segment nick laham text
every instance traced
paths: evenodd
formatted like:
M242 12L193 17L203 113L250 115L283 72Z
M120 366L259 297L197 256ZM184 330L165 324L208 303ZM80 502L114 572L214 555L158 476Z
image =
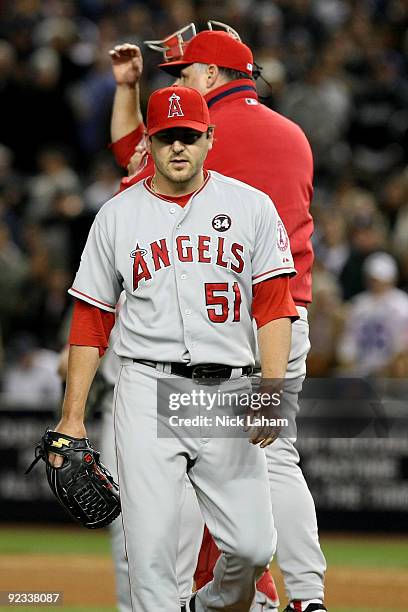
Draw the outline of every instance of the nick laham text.
M238 416L222 415L224 416L210 416L198 415L191 418L183 417L176 415L172 415L169 419L170 426L175 427L246 427L257 426L279 427L283 428L288 426L288 419L284 418L269 418L262 415L258 416L254 415Z

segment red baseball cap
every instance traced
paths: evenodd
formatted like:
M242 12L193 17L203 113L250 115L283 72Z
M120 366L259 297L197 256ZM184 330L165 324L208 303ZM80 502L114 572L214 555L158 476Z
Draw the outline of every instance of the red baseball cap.
M147 131L149 136L163 130L178 127L190 128L200 132L206 132L210 124L210 118L207 104L202 95L196 90L191 88L172 86L155 91L149 98L147 113Z
M159 65L164 71L174 76L179 76L180 72L183 67L197 62L205 64L214 64L220 67L232 69L243 72L251 76L253 68L253 56L250 48L226 32L220 31L206 30L193 37L188 43L182 59L175 61L166 62Z

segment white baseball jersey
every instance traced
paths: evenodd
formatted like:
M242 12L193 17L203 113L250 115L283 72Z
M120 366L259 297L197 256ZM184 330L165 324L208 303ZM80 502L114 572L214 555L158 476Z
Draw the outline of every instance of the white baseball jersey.
M117 319L111 331L109 339L109 348L105 353L99 367L99 372L105 379L108 384L115 385L116 380L120 369L120 361L112 349L114 346L119 336L118 327L118 322ZM126 299L125 292L122 292L116 307L116 318L118 314Z
M203 185L184 208L153 192L144 180L118 195L103 206L93 223L70 294L102 309L113 312L122 289L126 292L126 301L119 314L119 337L115 345L115 352L122 357L168 362L182 362L193 365L201 363L220 363L238 367L254 364L255 346L251 313L253 285L278 275L295 273L287 233L269 196L245 184L212 171Z

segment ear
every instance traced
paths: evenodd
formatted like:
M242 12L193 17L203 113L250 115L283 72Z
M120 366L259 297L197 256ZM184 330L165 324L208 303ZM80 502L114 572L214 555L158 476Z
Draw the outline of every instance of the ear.
M213 88L217 81L219 76L219 69L217 65L213 64L209 64L208 66L207 64L207 76L206 85L207 89L209 89Z
M210 127L209 129L208 140L208 151L212 150L214 141L214 127Z

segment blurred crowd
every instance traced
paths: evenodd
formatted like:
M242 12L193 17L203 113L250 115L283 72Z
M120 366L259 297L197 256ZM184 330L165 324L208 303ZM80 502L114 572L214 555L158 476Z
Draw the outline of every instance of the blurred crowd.
M312 349L309 358L310 376L353 375L408 376L408 65L408 6L404 0L135 0L4 0L0 4L0 301L2 382L4 393L22 392L23 381L36 381L45 398L54 392L48 388L58 352L64 344L70 303L67 293L89 228L99 207L117 191L121 173L109 151L109 122L115 87L108 50L124 41L141 45L145 61L142 89L144 108L150 91L169 84L168 77L156 69L160 56L142 45L145 39L160 39L193 21L201 31L209 18L230 24L253 49L256 62L264 69L257 87L264 103L300 124L312 145L315 161L315 193L312 209L315 221L314 302L310 309Z

